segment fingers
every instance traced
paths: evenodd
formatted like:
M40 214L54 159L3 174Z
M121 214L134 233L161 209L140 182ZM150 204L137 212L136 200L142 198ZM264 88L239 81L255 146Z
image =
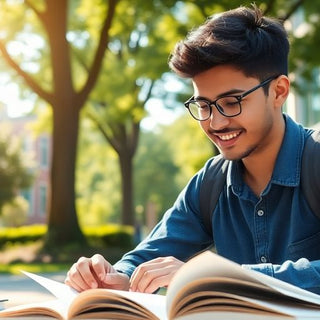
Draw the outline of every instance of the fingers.
M142 292L151 293L155 291L159 288L168 286L173 276L177 271L183 264L183 262L173 257L166 257L162 258L157 258L145 263L141 264L134 272L130 280L130 290L135 291Z
M104 285L111 289L122 290L129 290L129 278L126 274L118 273L108 273L105 278L103 282L104 282Z
M108 288L122 290L128 290L130 284L130 290L134 291L151 293L155 291L159 288L168 286L175 273L183 264L183 262L173 257L156 258L137 267L133 274L129 283L129 277L125 274L117 272L108 261L106 261L101 255L97 254L90 258L82 257L70 268L65 279L65 283L80 292L86 290L94 288Z
M99 287L101 282L105 277L107 272L115 270L113 268L101 255L97 254L91 258L81 257L70 269L67 274L66 278L65 283L78 291L83 291L88 289L95 288Z
M99 280L102 281L104 280L107 273L111 272L115 272L114 268L112 267L110 263L107 262L104 258L104 257L99 254L95 254L91 259L91 263L92 269L94 272L94 273Z

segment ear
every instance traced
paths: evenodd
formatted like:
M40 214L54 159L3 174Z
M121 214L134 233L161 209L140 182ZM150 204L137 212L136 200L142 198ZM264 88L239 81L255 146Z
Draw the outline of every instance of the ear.
M288 96L290 87L290 81L288 77L284 75L280 75L277 79L276 78L270 89L272 90L274 106L277 107L281 108L285 102Z

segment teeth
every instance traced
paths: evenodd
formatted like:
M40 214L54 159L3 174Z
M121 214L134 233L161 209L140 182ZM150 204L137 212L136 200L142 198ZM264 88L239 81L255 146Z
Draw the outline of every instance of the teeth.
M230 140L238 136L240 134L238 133L231 133L233 134L229 134L221 136L220 135L220 139L224 141Z

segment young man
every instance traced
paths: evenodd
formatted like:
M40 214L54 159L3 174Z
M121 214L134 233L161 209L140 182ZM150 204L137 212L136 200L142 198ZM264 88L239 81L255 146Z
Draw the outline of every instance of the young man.
M167 286L175 273L187 259L203 250L214 242L217 253L240 264L245 268L254 269L320 294L320 219L313 214L301 190L300 180L301 160L305 142L311 131L301 127L281 111L289 92L289 83L287 67L289 44L284 27L274 19L263 17L260 10L241 7L227 12L216 18L211 18L203 25L189 34L185 41L178 43L170 59L170 66L179 76L191 78L194 86L194 95L185 104L192 116L196 119L207 136L218 148L223 157L230 160L225 184L214 211L212 221L213 239L206 230L199 208L199 190L205 173L211 163L212 159L193 177L179 196L172 208L167 211L162 220L145 240L113 266L99 254L89 258L82 257L69 270L65 283L80 291L99 286L118 289L127 289L143 292L153 292L160 287Z

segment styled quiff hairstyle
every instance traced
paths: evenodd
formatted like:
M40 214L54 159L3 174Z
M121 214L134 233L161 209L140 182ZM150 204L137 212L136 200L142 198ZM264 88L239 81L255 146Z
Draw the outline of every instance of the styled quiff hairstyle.
M251 8L243 7L228 11L216 17L211 17L202 25L197 29L190 32L185 40L177 43L169 59L169 67L181 77L192 78L202 72L219 65L231 65L240 70L248 77L252 76L262 81L270 76L283 74L287 75L288 71L288 63L289 43L287 34L282 24L277 20L273 18L264 17L259 9L255 5Z

